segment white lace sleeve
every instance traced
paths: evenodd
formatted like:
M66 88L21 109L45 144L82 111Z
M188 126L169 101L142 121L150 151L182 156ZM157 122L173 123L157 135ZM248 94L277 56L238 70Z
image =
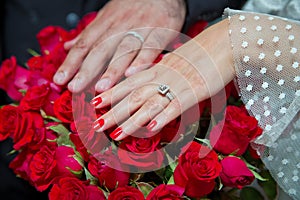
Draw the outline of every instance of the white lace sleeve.
M258 120L260 125L264 130L263 134L252 143L260 154L264 163L278 183L283 189L295 199L300 199L300 108L300 27L297 22L269 15L239 11L233 11L228 9L224 12L229 15L230 27L230 36L233 48L234 62L237 75L237 81L242 99L251 115L252 115Z

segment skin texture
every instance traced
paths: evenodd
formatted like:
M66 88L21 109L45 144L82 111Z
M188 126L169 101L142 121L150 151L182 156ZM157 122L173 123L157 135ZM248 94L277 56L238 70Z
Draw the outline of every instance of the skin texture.
M145 0L113 0L106 4L104 8L99 11L95 20L77 37L73 40L66 43L65 47L69 52L67 57L62 65L58 70L54 77L54 82L59 85L63 85L68 83L69 90L73 92L80 92L88 85L96 82L95 88L99 92L109 89L125 75L129 76L137 72L148 68L161 51L176 35L169 32L160 31L158 28L164 28L173 30L177 32L181 30L186 14L186 9L184 0L157 0L153 1ZM138 38L131 35L125 35L129 31L135 31L145 39L143 43Z
M116 132L112 133L111 137L116 140L120 140L133 133L139 128L148 124L150 131L155 132L159 130L186 110L196 104L212 96L222 89L228 83L234 78L235 72L233 64L232 53L228 31L228 21L224 20L212 26L173 52L163 58L158 64L147 70L138 73L126 79L111 89L98 95L95 99L101 99L101 103L96 104L96 108L100 108L108 105L112 105L112 109L107 113L97 120L97 122L101 121L101 126L96 126L98 131L102 131L115 125L119 126ZM157 92L157 87L161 84L168 84L172 93L176 98L172 101ZM222 51L220 53L220 47L222 47Z

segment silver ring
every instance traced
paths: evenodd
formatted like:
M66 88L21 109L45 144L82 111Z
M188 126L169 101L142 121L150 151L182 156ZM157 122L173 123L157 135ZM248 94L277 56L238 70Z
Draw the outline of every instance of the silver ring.
M170 87L168 85L162 84L160 86L159 84L158 91L161 95L162 95L166 97L171 101L175 98L171 92L170 91Z
M143 43L144 43L144 39L143 36L142 36L138 33L134 31L130 31L126 33L126 37L127 35L131 35L137 38Z

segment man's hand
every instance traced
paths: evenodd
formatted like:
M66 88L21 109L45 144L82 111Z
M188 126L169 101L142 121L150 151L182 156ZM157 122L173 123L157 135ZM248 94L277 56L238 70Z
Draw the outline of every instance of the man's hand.
M94 21L77 37L73 40L66 43L65 48L70 50L64 62L55 75L54 80L55 84L63 85L69 82L68 87L72 92L79 92L94 81L97 81L95 88L99 93L110 88L125 75L129 76L150 66L152 62L165 47L176 35L175 33L181 29L184 22L186 11L184 0L111 0L104 8L100 10ZM142 37L135 36L132 34L125 34L130 31L133 31ZM172 31L162 31L162 28L174 30Z

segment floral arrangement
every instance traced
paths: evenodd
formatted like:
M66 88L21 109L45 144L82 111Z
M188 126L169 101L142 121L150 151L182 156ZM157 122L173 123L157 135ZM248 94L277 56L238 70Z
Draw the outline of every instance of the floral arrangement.
M120 200L125 199L146 200L163 199L238 199L244 195L251 199L261 199L262 194L249 185L257 178L266 195L271 199L275 196L274 191L276 184L265 181L257 172L263 173L269 177L258 157L249 146L250 142L262 133L262 129L258 125L254 117L250 117L240 101L232 83L226 87L226 94L228 105L222 103L213 113L221 119L211 118L212 111L209 99L185 113L188 120L176 119L154 135L142 129L138 134L147 137L138 137L130 136L118 143L114 142L108 137L110 130L104 133L96 133L93 128L94 120L109 110L109 108L96 110L90 102L95 95L95 91L88 89L83 93L73 94L64 86L57 86L52 81L53 75L66 57L67 52L63 47L63 43L75 37L95 18L95 13L90 13L82 19L76 29L67 31L59 27L50 26L43 29L37 36L41 49L41 56L31 50L32 56L28 61L25 68L18 65L15 56L3 61L0 71L0 88L4 89L14 102L9 105L4 105L0 110L0 142L9 138L13 140L13 150L9 153L17 155L9 166L17 176L26 180L39 191L49 191L48 196L50 200L67 199L93 200L98 199ZM206 26L207 22L199 22L189 32L189 36L193 37ZM201 114L201 119L190 117L196 108ZM178 40L172 45L176 47L181 46ZM218 114L224 109L227 115ZM209 131L209 138L204 136ZM211 120L213 125L209 128Z

